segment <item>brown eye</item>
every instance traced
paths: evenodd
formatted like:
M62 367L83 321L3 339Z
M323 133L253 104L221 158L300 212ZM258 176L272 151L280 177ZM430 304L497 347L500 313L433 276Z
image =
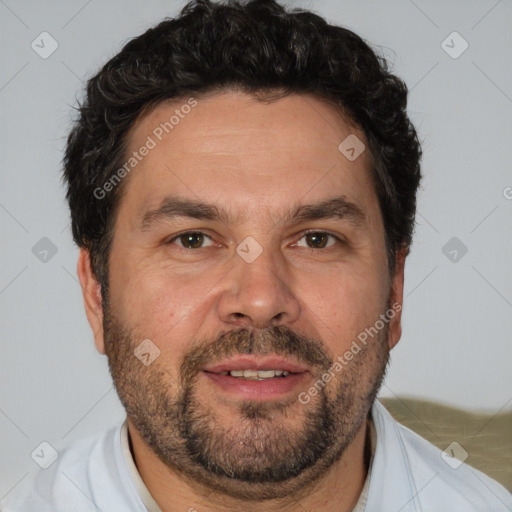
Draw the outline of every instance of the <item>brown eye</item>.
M211 240L211 237L201 232L196 232L189 231L180 234L168 241L169 244L179 241L179 246L185 249L198 249L203 248L202 244L204 243L205 239Z
M327 245L329 241L329 238L336 240L334 241L342 242L339 238L329 233L321 231L312 231L305 234L301 239L305 239L308 248L317 249L323 249L331 247L334 243Z

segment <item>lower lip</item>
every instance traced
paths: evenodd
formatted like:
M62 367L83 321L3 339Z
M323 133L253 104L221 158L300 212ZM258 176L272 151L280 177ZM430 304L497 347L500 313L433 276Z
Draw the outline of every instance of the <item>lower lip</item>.
M251 380L208 372L201 372L224 391L240 399L255 400L265 400L281 398L294 391L298 392L297 389L307 378L309 372L297 373L291 374L285 377L278 377L266 380Z

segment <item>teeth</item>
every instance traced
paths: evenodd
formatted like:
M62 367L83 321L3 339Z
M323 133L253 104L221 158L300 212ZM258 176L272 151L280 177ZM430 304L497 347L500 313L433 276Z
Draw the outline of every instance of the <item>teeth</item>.
M232 370L228 372L222 372L221 374L225 375L229 374L233 377L242 377L246 379L253 380L260 380L283 376L283 377L288 376L290 372L282 370Z
M275 371L273 370L263 370L257 372L257 376L261 378L273 378L275 375ZM244 371L244 375L245 377L245 373Z

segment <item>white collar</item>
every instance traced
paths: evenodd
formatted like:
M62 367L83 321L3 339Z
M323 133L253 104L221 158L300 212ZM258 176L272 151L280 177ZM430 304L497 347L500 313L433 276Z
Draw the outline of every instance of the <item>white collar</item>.
M129 445L129 441L127 421L126 419L121 428L121 443L122 451L132 478L136 487L136 489L142 501L148 512L162 512L160 508L148 490L134 462Z
M148 512L162 512L158 505L147 488L135 464L129 445L129 433L126 419L121 428L121 448L129 470L137 491L142 501ZM367 476L362 491L356 504L351 512L363 512L365 508L368 496L370 482L370 478L374 455L376 447L377 437L374 423L370 417L370 444L371 456Z

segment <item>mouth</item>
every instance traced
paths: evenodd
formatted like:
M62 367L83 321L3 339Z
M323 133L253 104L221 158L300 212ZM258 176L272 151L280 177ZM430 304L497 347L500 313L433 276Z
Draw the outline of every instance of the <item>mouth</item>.
M247 370L240 369L242 370L233 370L220 372L219 375L230 375L231 377L242 378L248 380L259 380L257 381L265 380L277 377L284 377L289 376L291 372L284 370Z
M220 391L235 398L247 400L265 400L282 398L294 391L298 393L297 389L311 374L306 366L278 356L255 357L246 355L247 356L238 356L204 368L201 373Z

